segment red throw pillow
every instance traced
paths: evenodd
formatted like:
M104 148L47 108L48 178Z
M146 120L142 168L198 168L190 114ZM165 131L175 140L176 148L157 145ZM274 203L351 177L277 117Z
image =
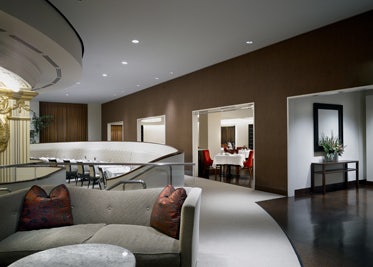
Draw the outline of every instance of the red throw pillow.
M175 189L172 185L167 185L162 191L159 195L153 207L151 217L150 225L159 231L172 237L179 240L181 209L183 204L187 196L186 192L184 188L179 188Z
M32 186L25 196L19 222L18 230L22 231L56 227L71 225L73 224L73 219L71 209L70 196L67 187L63 184L61 184L52 189L48 197L44 189L36 185Z

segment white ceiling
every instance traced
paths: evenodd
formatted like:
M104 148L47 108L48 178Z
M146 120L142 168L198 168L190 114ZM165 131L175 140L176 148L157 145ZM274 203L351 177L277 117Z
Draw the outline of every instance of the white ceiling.
M150 87L203 68L252 51L360 13L373 9L373 0L217 0L65 0L50 0L70 22L79 34L84 44L83 71L79 83L67 88L42 92L35 100L44 101L54 101L76 103L103 103ZM130 43L134 39L140 40L139 44ZM250 40L254 43L250 45L245 42ZM128 65L123 65L121 61L127 61ZM103 77L103 72L109 76Z

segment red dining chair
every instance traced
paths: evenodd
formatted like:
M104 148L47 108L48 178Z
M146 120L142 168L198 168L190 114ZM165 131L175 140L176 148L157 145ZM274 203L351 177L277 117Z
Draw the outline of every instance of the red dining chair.
M204 150L202 151L203 165L203 171L204 177L207 177L208 179L210 172L210 170L214 170L215 176L215 180L217 176L217 170L220 170L220 167L214 168L212 167L213 163L213 161L210 156L209 150Z
M254 150L250 150L248 157L246 161L244 161L244 168L247 168L249 171L250 178L254 177L253 176L253 164Z

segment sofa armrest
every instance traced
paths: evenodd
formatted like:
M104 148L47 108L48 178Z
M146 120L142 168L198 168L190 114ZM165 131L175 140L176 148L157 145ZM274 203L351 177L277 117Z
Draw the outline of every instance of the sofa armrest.
M25 190L20 190L2 195L0 197L0 209L1 213L0 220L0 240L1 240L12 234L17 231L20 213L22 208L23 202L24 197L28 189L23 189Z
M192 267L196 266L197 262L199 239L199 232L200 210L202 188L192 188L187 197L182 207L181 214L180 233L179 237L180 241L181 253L181 266L187 267Z

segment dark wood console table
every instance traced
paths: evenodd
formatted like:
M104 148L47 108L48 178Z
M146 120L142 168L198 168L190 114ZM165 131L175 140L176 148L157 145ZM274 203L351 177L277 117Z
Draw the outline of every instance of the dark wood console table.
M355 171L356 175L356 189L360 188L359 187L359 161L355 160L338 160L340 161L327 162L311 163L311 192L314 192L314 184L315 174L321 174L322 176L322 186L323 194L327 193L326 192L326 187L325 183L326 181L326 176L327 174L336 173L344 173L344 180L345 186L347 189L348 183L348 177L347 173L351 171ZM351 168L347 165L350 164L355 164L355 168ZM321 169L316 170L317 166L321 166Z

